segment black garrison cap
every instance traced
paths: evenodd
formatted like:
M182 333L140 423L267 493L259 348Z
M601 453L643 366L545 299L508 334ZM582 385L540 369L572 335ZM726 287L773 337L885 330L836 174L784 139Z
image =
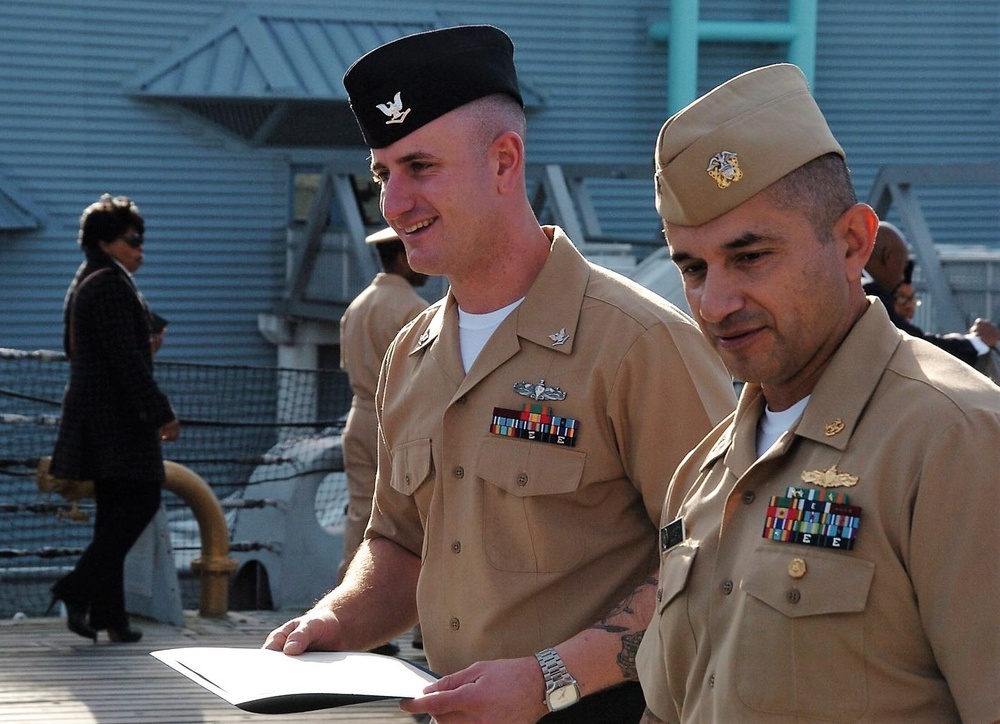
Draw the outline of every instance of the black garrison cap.
M358 59L347 71L343 80L355 116L370 148L383 148L450 111L479 98L498 93L507 94L523 106L513 60L513 42L503 31L493 26L479 25L452 27L409 35L378 47Z

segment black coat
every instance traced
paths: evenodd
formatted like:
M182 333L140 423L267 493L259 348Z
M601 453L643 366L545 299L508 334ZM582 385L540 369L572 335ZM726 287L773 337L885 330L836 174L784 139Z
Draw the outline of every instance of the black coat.
M55 477L83 479L123 478L162 483L164 479L163 459L158 429L175 417L167 398L159 389L154 379L150 340L149 311L129 275L106 254L92 253L78 270L68 290L64 311L64 345L70 358L70 379L64 395L62 415L50 469Z
M929 334L896 313L892 293L882 288L877 282L872 281L863 285L866 294L876 296L881 300L889 315L890 319L897 328L912 336L923 339L948 352L954 356L970 365L975 366L979 355L974 345L962 335L954 333L945 335Z

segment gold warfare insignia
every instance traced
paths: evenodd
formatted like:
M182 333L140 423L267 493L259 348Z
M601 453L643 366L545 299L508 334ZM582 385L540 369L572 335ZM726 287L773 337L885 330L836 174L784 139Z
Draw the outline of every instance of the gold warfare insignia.
M740 168L738 158L736 153L728 151L721 151L713 156L706 170L712 178L716 182L719 189L726 189L732 184L741 180L743 176L743 172Z
M859 477L838 471L835 464L825 471L802 471L801 478L803 482L816 485L823 488L842 487L853 487L858 483Z
M839 417L825 425L824 430L826 436L834 436L841 432L845 427L844 421Z
M534 400L545 400L560 401L566 399L567 393L563 391L559 388L545 385L544 378L539 383L521 382L514 384L513 389L516 393Z

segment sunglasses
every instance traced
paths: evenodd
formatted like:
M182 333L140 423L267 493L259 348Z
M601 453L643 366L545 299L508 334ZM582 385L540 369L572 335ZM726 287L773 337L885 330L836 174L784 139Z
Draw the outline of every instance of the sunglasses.
M124 235L119 238L125 241L128 246L132 248L138 248L142 246L144 242L143 234L136 233L126 236Z

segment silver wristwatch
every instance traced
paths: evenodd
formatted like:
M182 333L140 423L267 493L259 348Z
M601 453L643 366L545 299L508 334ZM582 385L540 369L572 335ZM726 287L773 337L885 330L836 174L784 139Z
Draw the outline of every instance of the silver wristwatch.
M553 648L549 648L534 654L541 668L545 685L545 702L550 712L562 710L578 702L581 697L577 682L567 670L561 658Z

